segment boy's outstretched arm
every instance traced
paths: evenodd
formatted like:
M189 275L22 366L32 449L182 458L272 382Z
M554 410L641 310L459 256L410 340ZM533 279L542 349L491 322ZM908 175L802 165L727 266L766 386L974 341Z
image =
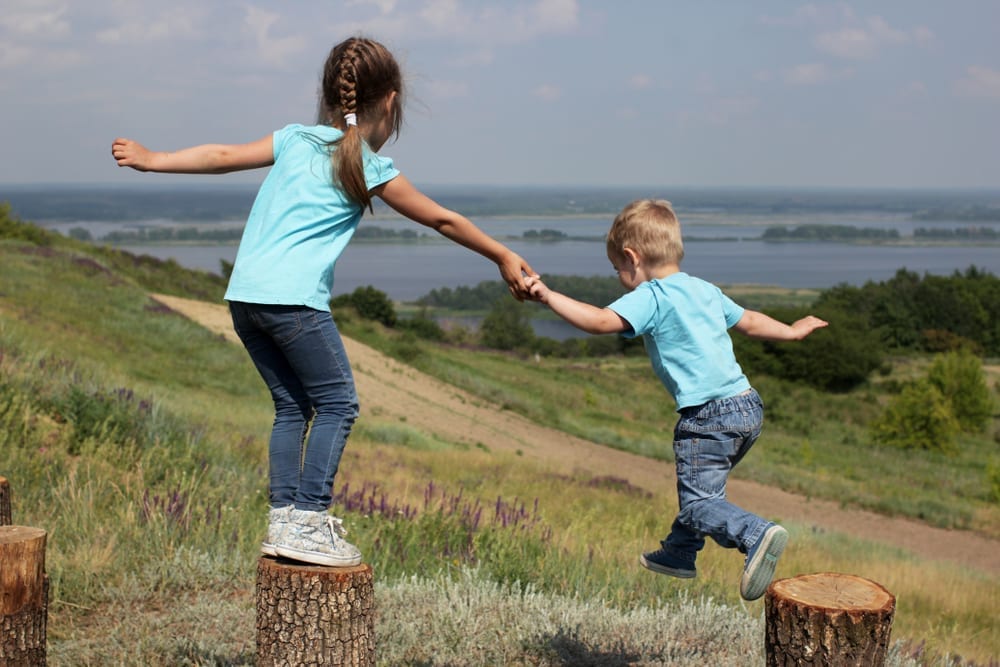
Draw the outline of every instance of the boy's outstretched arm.
M269 135L257 141L240 145L206 144L171 152L150 151L140 143L124 138L115 139L112 145L112 154L119 166L126 166L143 172L147 171L167 173L210 174L217 174L263 167L273 165L273 136Z
M529 287L532 299L547 305L550 309L570 324L583 331L592 334L602 334L619 333L631 329L630 325L616 312L608 308L602 308L585 303L549 289L537 276L530 276L526 280Z
M733 327L739 332L752 338L775 341L785 341L800 340L806 337L816 329L828 326L827 322L811 315L796 321L790 325L778 321L758 311L746 310L738 323Z

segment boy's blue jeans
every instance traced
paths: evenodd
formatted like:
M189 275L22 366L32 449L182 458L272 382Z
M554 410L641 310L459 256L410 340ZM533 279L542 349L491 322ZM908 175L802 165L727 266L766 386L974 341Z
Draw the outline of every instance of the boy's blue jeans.
M726 501L726 483L730 471L746 454L760 435L763 417L763 404L756 391L751 389L736 396L711 401L703 405L682 409L674 433L674 447L679 505L679 512L666 539L662 543L663 549L680 560L693 566L697 553L704 547L706 535L725 548L737 548L745 554L759 539L768 525L767 521Z
M283 507L293 503L299 510L326 511L332 503L332 486L347 439L359 409L353 376L339 332L330 313L302 306L280 306L231 302L230 309L235 329L271 393L275 408L275 415L269 445L269 499L272 507Z

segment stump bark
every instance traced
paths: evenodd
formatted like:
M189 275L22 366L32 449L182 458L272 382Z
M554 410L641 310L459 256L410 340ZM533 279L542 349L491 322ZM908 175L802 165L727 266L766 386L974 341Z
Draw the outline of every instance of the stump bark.
M0 526L0 664L23 667L46 665L46 638L48 583L44 571L44 561L46 532L42 529L19 526Z
M4 477L0 477L0 526L12 525L12 515L10 491L8 480Z
M291 666L334 665L348 667L375 666L375 604L372 569L368 564L339 568L315 566L262 556L258 561L256 595L257 661L258 666Z
M885 664L895 607L895 597L878 583L852 575L833 573L820 573L775 581L768 589L765 599L765 650L767 667L809 665L870 667Z

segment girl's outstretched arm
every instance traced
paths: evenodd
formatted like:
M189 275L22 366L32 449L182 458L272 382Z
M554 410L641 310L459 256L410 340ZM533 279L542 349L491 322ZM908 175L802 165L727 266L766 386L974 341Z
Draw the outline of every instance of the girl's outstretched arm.
M446 237L480 254L496 263L513 296L520 300L529 297L529 291L524 277L535 275L532 269L525 260L502 244L486 234L465 217L442 206L421 192L402 174L373 189L372 193L382 199L397 212L420 224L430 227Z
M112 154L119 166L126 166L143 172L147 171L168 173L215 174L265 167L273 164L273 136L269 135L254 142L238 145L208 144L196 146L173 152L159 152L151 151L138 142L123 138L115 139L112 145Z

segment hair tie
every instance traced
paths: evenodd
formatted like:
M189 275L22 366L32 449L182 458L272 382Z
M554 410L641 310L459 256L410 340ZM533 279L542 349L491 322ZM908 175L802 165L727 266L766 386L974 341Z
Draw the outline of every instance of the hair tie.
M357 126L357 117L355 113L348 113L344 115L345 122L347 126Z

